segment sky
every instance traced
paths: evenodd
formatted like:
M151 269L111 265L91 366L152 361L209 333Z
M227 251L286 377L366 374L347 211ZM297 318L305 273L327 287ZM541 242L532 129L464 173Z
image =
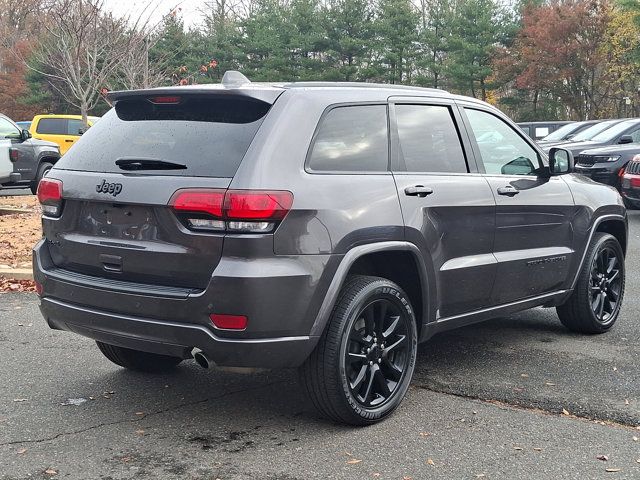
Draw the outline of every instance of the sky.
M104 0L104 5L114 13L119 15L126 14L135 18L143 12L146 6L151 4L151 7L147 9L149 13L153 12L151 18L152 23L158 23L162 17L177 7L181 9L180 13L187 27L199 23L200 14L199 10L204 6L205 0Z

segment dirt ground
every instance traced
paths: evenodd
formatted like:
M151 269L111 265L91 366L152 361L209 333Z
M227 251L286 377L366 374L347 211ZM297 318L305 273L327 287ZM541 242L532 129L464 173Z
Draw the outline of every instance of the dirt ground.
M8 197L0 197L0 207L12 207L31 210L29 213L0 213L0 268L31 268L31 252L33 247L41 237L40 207L35 196L10 196ZM0 291L23 291L32 289L32 282L26 281L16 281L0 278Z

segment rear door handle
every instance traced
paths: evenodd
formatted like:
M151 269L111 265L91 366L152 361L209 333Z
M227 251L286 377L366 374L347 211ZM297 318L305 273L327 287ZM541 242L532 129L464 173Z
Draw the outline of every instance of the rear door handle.
M74 140L70 139L65 139L65 142L70 143L74 142Z
M517 189L512 186L507 186L503 187L499 187L496 192L500 195L512 197L518 194L519 192Z
M414 186L406 187L404 191L407 196L417 196L423 198L433 193L433 189L422 185L416 185Z

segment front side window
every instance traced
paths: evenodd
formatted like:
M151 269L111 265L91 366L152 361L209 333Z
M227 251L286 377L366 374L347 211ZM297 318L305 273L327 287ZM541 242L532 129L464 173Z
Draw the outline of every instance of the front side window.
M40 134L67 135L68 131L68 122L66 119L54 118L43 118L38 123L36 132Z
M481 159L487 174L520 175L530 175L541 166L537 152L504 121L488 112L465 108L470 125L480 151Z
M318 171L364 171L371 172L388 171L388 149L387 110L386 105L360 105L334 108L327 113L321 121L310 155L308 164L311 170Z
M20 131L10 122L4 118L0 118L0 138L20 138Z
M411 172L424 172L467 173L467 168L463 151L458 132L449 107L440 105L396 105L395 109L399 143L399 170Z

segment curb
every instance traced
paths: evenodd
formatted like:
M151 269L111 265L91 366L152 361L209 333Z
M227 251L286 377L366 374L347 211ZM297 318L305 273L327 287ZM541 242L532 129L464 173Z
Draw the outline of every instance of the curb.
M28 209L13 207L4 206L0 206L0 215L4 215L5 214L9 215L11 214L28 213L32 213L35 211L32 209Z
M9 279L22 280L33 280L33 273L32 269L27 269L23 268L23 269L0 268L0 277L4 277Z

